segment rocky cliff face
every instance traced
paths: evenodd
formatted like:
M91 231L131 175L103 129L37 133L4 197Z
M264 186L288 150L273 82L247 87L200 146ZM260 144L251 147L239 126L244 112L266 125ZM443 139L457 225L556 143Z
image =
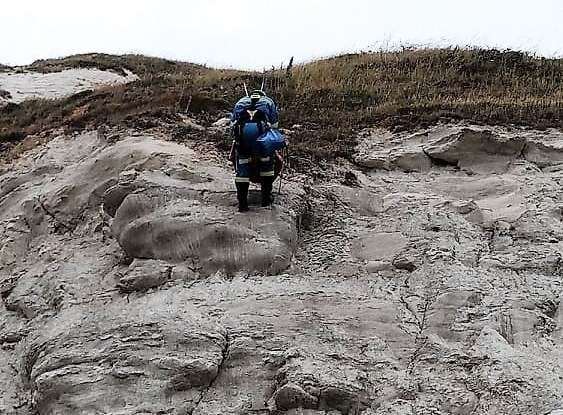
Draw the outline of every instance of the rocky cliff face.
M563 312L561 307L563 252L563 134L465 126L445 126L410 135L396 135L378 130L363 131L354 166L343 161L321 175L289 175L272 210L253 206L249 214L236 213L232 172L217 154L166 142L165 137L123 134L110 140L97 133L58 137L29 153L0 175L0 413L11 414L442 414L559 414L563 407Z

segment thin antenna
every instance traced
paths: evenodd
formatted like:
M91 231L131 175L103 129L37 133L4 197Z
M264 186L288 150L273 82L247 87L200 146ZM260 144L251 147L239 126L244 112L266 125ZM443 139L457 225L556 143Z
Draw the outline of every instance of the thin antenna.
M245 91L247 97L249 97L249 94L248 89L246 83L244 83L244 87Z
M265 86L266 78L264 73L262 83L260 90L264 92L265 92L264 90Z
M293 55L290 60L289 64L286 70L286 76L290 77L289 76L291 75L291 71L293 67L294 59Z

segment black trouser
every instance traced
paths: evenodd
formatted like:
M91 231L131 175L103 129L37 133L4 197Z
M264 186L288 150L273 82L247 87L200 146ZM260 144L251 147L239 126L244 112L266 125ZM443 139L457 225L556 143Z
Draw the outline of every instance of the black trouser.
M264 207L270 206L273 200L272 193L274 177L263 177L261 184L261 206ZM236 184L238 204L239 206L239 211L248 211L248 199L249 183L245 182L237 182Z
M261 183L261 205L264 207L271 205L272 201L272 192L274 177L274 156L250 156L239 153L236 159L236 176L235 181L237 192L237 197L239 205L239 211L248 211L248 192L251 173L253 168L258 167Z
M262 207L266 207L272 204L272 193L274 177L268 176L266 177L262 177L261 180L261 203Z
M238 201L239 211L243 212L248 210L248 198L249 182L236 182L237 196Z

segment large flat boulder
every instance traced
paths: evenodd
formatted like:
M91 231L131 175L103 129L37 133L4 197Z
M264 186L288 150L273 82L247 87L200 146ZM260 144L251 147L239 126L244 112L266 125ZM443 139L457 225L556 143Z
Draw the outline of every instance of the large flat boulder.
M122 248L131 258L163 260L189 263L204 276L220 271L232 274L240 271L273 274L281 272L289 266L297 241L296 219L300 208L298 199L285 197L279 205L266 209L253 206L251 212L241 214L236 211L234 187L231 180L195 183L185 180L174 179L162 174L154 173L140 176L131 182L119 183L105 193L104 200L108 202L109 214L113 214L111 229ZM252 193L251 202L256 199Z
M434 269L436 275L421 271L398 293L389 293L387 287L369 278L355 279L316 277L235 278L227 282L197 283L153 292L139 298L115 299L109 304L99 301L65 310L30 336L21 363L24 379L29 385L37 412L43 414L86 411L108 413L169 412L174 414L195 413L203 415L241 413L241 408L248 412L301 411L308 413L370 414L381 406L389 407L400 406L406 395L416 408L439 407L441 413L462 413L470 408L484 414L490 408L500 409L517 405L539 405L546 409L562 391L556 381L559 362L553 359L551 368L545 363L555 355L547 349L533 353L534 345L513 342L506 325L498 325L494 316L486 314L488 304L496 302L495 292L451 288L441 293L438 275L442 270ZM481 382L492 389L497 381L510 383L519 378L527 381L517 388L507 387L503 395L496 395L491 391L486 401L473 400L464 386L469 382ZM421 378L433 386L431 390L418 387Z
M141 193L127 196L116 213L113 231L125 252L131 257L138 258L193 262L205 275L221 270L231 273L239 271L277 273L288 267L296 241L295 217L281 208L273 210L265 209L245 214L235 214L233 206L219 206L207 204L203 201L195 199L179 199L162 204L154 203ZM230 198L231 194L225 192L225 198Z

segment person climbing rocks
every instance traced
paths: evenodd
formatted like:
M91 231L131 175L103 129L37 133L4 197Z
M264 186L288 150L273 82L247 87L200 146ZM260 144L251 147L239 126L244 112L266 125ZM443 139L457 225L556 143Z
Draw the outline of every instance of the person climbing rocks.
M280 157L277 151L285 146L285 139L277 129L279 121L278 110L273 100L261 89L254 91L249 95L240 99L236 104L231 117L233 141L230 158L235 165L236 174L235 183L237 194L239 212L249 212L248 199L249 186L251 181L258 181L261 186L261 207L269 207L273 201L272 193L273 183L276 177L276 162L280 161Z

